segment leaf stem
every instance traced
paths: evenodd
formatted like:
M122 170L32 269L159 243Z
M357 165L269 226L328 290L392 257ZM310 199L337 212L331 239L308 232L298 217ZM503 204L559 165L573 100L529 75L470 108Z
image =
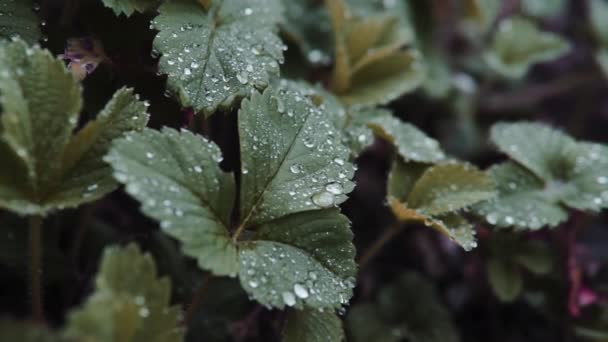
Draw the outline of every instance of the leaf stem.
M390 240L401 232L404 226L402 222L397 221L389 226L373 243L361 257L359 260L359 270L363 270L377 255L381 250Z
M29 217L29 241L30 263L29 267L30 277L30 299L32 316L35 321L42 322L44 321L44 314L42 294L42 217L37 215Z
M189 326L194 315L199 309L203 299L209 286L210 282L212 278L210 272L204 276L204 277L199 287L196 291L191 302L188 306L186 313L182 322L182 325L186 327Z

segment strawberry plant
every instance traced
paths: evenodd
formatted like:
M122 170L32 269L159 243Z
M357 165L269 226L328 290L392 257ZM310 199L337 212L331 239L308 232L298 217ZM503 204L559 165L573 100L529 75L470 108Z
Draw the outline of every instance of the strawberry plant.
M608 156L605 95L607 2L603 0L568 1L500 0L423 1L401 0L1 0L0 11L0 341L274 341L297 342L380 341L605 341L608 337L604 208L608 207Z

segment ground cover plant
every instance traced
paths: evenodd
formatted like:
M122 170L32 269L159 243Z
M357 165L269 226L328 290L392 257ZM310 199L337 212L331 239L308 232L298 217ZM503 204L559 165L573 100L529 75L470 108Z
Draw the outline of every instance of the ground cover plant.
M276 341L297 342L372 341L608 341L607 252L608 162L607 45L608 0L519 0L0 0L0 341Z

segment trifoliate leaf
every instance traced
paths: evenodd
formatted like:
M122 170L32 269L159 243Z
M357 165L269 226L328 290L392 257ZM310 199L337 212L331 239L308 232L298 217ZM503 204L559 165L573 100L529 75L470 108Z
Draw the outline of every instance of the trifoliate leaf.
M492 258L488 261L487 266L488 278L491 286L497 296L501 301L510 302L516 299L522 291L523 283L523 279L520 271L514 263L498 258Z
M238 98L248 95L252 90L265 88L278 73L282 57L283 45L276 33L276 25L281 18L282 6L279 0L214 0L208 10L195 1L187 0L168 0L159 9L160 15L154 19L153 25L160 31L154 41L154 48L162 54L159 64L159 71L168 74L167 86L179 99L183 107L192 107L197 112L203 112L208 116L212 114L220 107L228 107Z
M100 269L96 278L96 288L94 293L86 302L82 308L78 309L70 314L66 332L67 336L88 341L121 341L138 342L157 341L161 342L183 341L184 330L178 326L180 308L176 306L170 308L170 283L168 278L158 278L155 264L151 255L142 253L137 246L132 244L126 247L111 247L105 250Z
M332 86L335 91L347 105L358 107L372 106L387 103L408 92L412 91L422 83L425 72L420 53L416 50L406 46L410 42L402 29L399 20L394 16L383 14L366 17L354 16L349 16L349 10L342 0L338 1L331 0L327 2L335 38L335 48L334 69L332 77Z
M406 201L407 198L416 182L430 166L429 164L410 162L405 162L402 158L396 157L393 161L391 169L389 173L387 185L387 196L395 198L402 202Z
M534 22L522 17L511 17L500 22L489 51L484 55L485 60L489 67L502 76L515 79L523 77L532 65L537 63L550 61L563 55L570 50L570 44L563 38L553 33L540 31Z
M159 4L159 0L102 0L105 6L112 9L116 15L125 14L127 17L132 15L135 11L142 13L155 8Z
M268 307L337 308L347 303L352 294L356 269L349 221L334 208L352 189L353 166L348 161L348 151L341 143L341 134L334 129L327 113L318 107L305 95L292 89L270 87L262 94L254 93L250 100L245 100L239 113L239 135L241 143L241 179L240 221L235 231L231 232L228 220L232 211L234 182L214 162L221 160L219 149L213 143L186 131L181 133L165 128L162 133L149 130L133 134L116 142L107 159L115 169L116 178L127 185L126 190L141 202L144 213L160 221L162 230L182 242L185 253L198 259L200 267L222 275L238 275L243 288L255 299Z
M376 135L388 141L394 145L399 155L405 160L426 163L433 163L445 159L445 155L441 149L437 141L429 137L414 126L408 123L403 122L394 117L388 116L383 116L372 121L369 125Z
M433 217L426 215L415 209L409 208L394 197L388 197L389 205L393 213L398 220L405 222L416 222L421 223L428 227L433 228L459 245L466 251L470 251L477 247L476 234L473 226L464 218L458 214L454 213L448 213Z
M414 273L406 273L397 278L395 282L380 290L375 303L366 303L355 305L347 317L346 323L352 341L374 341L385 342L389 341L434 342L455 342L459 341L458 333L452 322L448 311L440 301L432 283Z
M528 15L541 18L547 17L551 17L556 15L563 9L566 2L565 0L522 0L521 5L522 11Z
M50 331L40 325L27 322L19 322L6 319L2 319L0 322L0 341L31 342L69 342L69 340L60 336L59 334Z
M496 124L492 129L491 138L501 151L533 172L544 181L545 194L556 203L558 201L576 209L597 211L608 206L608 148L603 145L585 142L577 142L566 134L541 124L523 122L511 124L503 123Z
M0 205L21 214L45 214L52 210L76 206L99 198L116 187L109 168L100 160L106 152L112 139L120 136L127 131L141 129L147 122L146 106L128 89L119 90L98 117L73 136L72 131L76 125L81 107L80 87L62 63L40 48L30 48L20 41L0 45L0 102L2 106L0 150L7 152L1 155L9 167L0 172L0 193L9 195L0 197Z
M41 34L39 26L39 20L35 12L35 9L40 7L32 0L3 0L0 4L0 34L0 38L9 38L18 37L29 43L34 43L40 38Z
M493 181L481 171L470 165L464 164L453 163L434 166L425 171L422 175L416 182L407 198L408 206L415 208L428 215L437 215L458 210L491 198L495 196L495 191Z
M493 178L497 186L498 194L494 199L475 205L472 210L479 216L484 218L489 224L499 227L513 227L536 230L544 226L554 226L564 221L567 217L566 211L548 197L543 182L527 170L513 163L508 162L494 166L488 170L488 174Z
M328 311L321 312L317 310L292 310L288 313L286 322L283 331L283 342L340 342L344 341L344 333L341 320L334 312Z
M354 185L350 180L354 173L354 168L348 161L350 152L341 143L341 134L334 129L327 114L300 93L289 89L282 88L275 90L271 89L244 101L239 114L239 134L241 142L241 214L243 219L250 224L257 224L297 212L332 207L346 200L346 194L352 191Z
M401 221L412 221L422 223L442 233L468 251L477 246L474 229L465 219L455 212L459 210L491 198L495 195L494 185L490 178L480 171L469 165L452 163L433 166L429 167L419 163L406 163L396 159L389 180L389 204L395 216Z

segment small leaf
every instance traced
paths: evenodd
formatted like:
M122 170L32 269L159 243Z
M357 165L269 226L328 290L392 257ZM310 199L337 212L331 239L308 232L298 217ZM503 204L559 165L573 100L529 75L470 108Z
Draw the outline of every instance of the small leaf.
M504 302L509 302L513 301L518 297L522 290L523 282L522 276L516 265L507 261L496 258L491 258L487 264L487 268L490 285L500 300Z
M9 38L18 37L29 43L35 43L41 36L39 25L39 19L34 11L39 5L35 4L34 0L3 0L0 4L0 28L0 38Z
M18 41L0 45L0 102L2 106L0 150L5 151L2 158L17 172L0 172L0 194L9 194L0 198L0 205L21 214L46 214L53 210L76 206L99 198L116 187L108 167L100 160L109 147L111 140L128 131L140 129L147 123L146 106L128 89L119 90L98 117L75 135L71 134L76 125L81 107L80 87L62 63L40 48L31 48Z
M435 217L428 216L414 209L409 208L404 204L399 202L397 199L389 197L389 204L393 213L399 221L408 222L416 222L421 223L428 227L433 228L459 245L466 251L470 251L477 247L476 233L472 225L461 216L454 213L445 214Z
M95 341L128 341L135 342L160 341L167 342L183 340L184 330L178 326L179 307L170 307L170 283L168 278L158 278L155 263L150 254L143 254L135 244L124 247L112 247L106 248L96 280L96 289L94 293L81 308L71 313L66 330L66 335L73 338Z
M235 185L231 174L222 171L216 163L223 158L218 147L204 138L185 131L179 132L165 127L162 132L149 129L116 141L106 159L114 169L116 179L127 185L126 191L141 202L144 213L159 221L164 232L182 242L184 254L197 259L200 266L219 275L235 275L238 267L236 247L231 243L228 231L230 216L235 194Z
M464 0L464 12L466 20L474 25L477 32L482 34L486 32L491 28L497 17L501 8L501 1L497 0Z
M563 38L553 33L545 32L540 31L534 23L522 17L511 17L500 22L497 31L491 44L491 48L484 56L486 63L496 72L504 77L516 79L525 76L528 70L533 64L550 61L563 55L570 50L570 44Z
M473 207L473 211L479 216L484 218L488 223L497 227L516 227L520 229L527 229L536 230L544 226L555 226L567 218L567 212L558 205L553 203L546 195L543 182L526 170L516 164L508 162L494 166L488 170L488 174L492 177L497 185L498 194L495 199L478 204Z
M287 320L283 330L283 342L339 342L344 341L344 333L341 320L334 312L328 311L319 312L318 310L290 310L287 316Z
M416 50L407 46L409 37L398 18L387 14L378 14L365 17L351 16L348 8L342 0L332 0L327 2L335 38L335 59L332 80L332 86L347 105L357 107L369 107L380 104L385 104L418 87L426 76L420 53Z
M155 8L158 4L160 0L102 0L105 6L112 9L116 15L124 14L128 17L130 16L135 12L143 13L150 10Z
M405 202L416 182L430 166L427 164L412 162L406 162L402 160L403 159L398 157L393 160L391 171L390 170L387 185L387 193L389 197L394 197L400 201Z
M0 341L29 342L69 342L69 340L60 336L59 334L49 331L44 327L37 324L33 324L29 322L24 322L14 321L6 319L2 319L0 322Z
M459 341L458 333L452 322L448 311L440 301L432 283L414 273L405 273L400 276L391 284L380 290L375 303L364 303L355 305L347 317L346 323L352 340L356 342L361 341L401 341L405 340L413 342L455 342Z
M526 241L519 246L517 253L515 256L515 261L532 273L540 275L548 274L553 269L553 260L551 250L543 241L531 240L530 241Z
M414 185L407 199L408 206L416 209L429 215L437 215L461 209L477 203L495 197L495 192L494 185L491 178L487 177L483 172L468 164L451 163L431 167L424 172Z
M441 149L437 141L427 136L413 125L401 121L396 118L388 116L382 116L372 121L369 126L374 132L377 135L393 144L396 148L399 155L406 161L412 161L426 163L433 163L445 159L445 155Z
M191 107L197 112L204 112L207 117L221 107L228 107L238 98L248 95L252 90L265 88L278 73L282 57L283 45L276 33L276 25L281 18L282 6L279 0L215 0L207 11L197 2L189 0L171 0L164 3L159 9L160 15L153 20L153 25L160 31L154 41L154 48L163 54L159 63L159 71L168 74L167 88L179 98L183 107Z

